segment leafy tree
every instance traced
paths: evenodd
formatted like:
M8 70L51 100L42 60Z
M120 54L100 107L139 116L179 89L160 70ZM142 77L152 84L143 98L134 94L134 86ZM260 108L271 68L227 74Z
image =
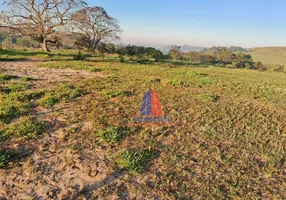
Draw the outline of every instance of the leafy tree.
M231 64L235 58L235 54L230 51L226 49L221 49L223 50L219 50L215 55L216 59L216 61L225 65L227 64Z
M81 0L8 0L4 2L7 6L7 9L1 13L0 23L2 27L8 27L16 31L25 36L30 36L35 40L41 43L41 46L44 51L49 51L46 43L56 43L54 36L57 29L62 26L66 24L73 9L86 5L86 3Z
M160 61L160 60L164 59L164 55L161 51L156 49L152 47L148 47L144 49L144 54L154 59L155 59L156 62Z
M82 38L84 42L82 44L92 51L95 52L99 43L105 39L119 39L119 36L122 31L117 20L109 15L107 13L104 8L95 6L97 7L87 7L80 10L76 12L72 15L71 27L71 31L82 35L81 40Z

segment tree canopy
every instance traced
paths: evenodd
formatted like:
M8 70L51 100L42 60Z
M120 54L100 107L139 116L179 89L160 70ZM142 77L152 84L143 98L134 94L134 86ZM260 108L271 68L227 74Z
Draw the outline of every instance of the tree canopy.
M49 51L46 43L58 43L55 39L55 33L57 29L66 24L72 12L76 9L86 5L85 1L79 0L9 0L5 2L7 9L1 12L0 25L3 27L8 27L13 30L18 32L22 35L31 37L35 40L40 41L43 51Z

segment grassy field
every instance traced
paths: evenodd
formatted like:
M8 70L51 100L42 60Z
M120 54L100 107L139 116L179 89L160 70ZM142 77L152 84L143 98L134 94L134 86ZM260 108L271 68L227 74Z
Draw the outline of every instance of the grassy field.
M253 48L250 53L254 60L255 61L260 61L265 64L268 65L285 65L286 67L286 47L263 47L261 48Z
M15 56L24 60L33 60L28 65L24 62L5 62L0 69L0 106L0 178L0 196L14 199L19 197L61 199L67 198L76 199L259 199L286 199L286 74L272 71L263 72L243 69L229 69L192 65L180 66L168 63L158 63L140 64L128 60L124 63L119 62L119 57L115 55L102 57L88 57L87 61L74 61L72 52L48 54L35 54L31 52L21 55L15 52ZM176 127L129 127L132 117L138 117L143 94L151 88L159 94L165 117L169 118ZM51 82L44 82L37 74L37 70L51 70L44 73L60 73L57 79L51 78ZM25 66L22 75L16 72ZM6 61L11 57L2 54ZM9 63L14 66L12 71ZM68 70L69 75L63 74ZM12 190L14 184L17 188Z

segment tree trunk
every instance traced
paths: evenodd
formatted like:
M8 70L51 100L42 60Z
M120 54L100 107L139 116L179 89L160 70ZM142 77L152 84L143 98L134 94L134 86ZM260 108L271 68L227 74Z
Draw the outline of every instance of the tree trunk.
M96 40L92 45L92 50L94 54L95 52L100 41L101 40Z
M50 51L47 46L47 42L45 38L44 40L43 38L41 46L43 51L47 52L51 52Z

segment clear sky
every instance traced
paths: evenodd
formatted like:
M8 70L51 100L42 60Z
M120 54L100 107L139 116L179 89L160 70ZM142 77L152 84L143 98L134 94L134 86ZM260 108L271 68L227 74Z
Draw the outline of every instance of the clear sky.
M99 6L104 7L109 14L119 20L123 31L121 43L142 44L170 44L200 46L206 47L215 46L227 46L236 45L246 47L269 46L286 46L286 0L85 0L91 6Z
M90 6L101 6L105 8L108 13L118 19L124 31L122 35L122 43L151 44L176 44L181 45L185 44L197 46L216 46L221 45L226 46L237 45L245 47L266 46L286 46L286 0L185 0L86 0Z

